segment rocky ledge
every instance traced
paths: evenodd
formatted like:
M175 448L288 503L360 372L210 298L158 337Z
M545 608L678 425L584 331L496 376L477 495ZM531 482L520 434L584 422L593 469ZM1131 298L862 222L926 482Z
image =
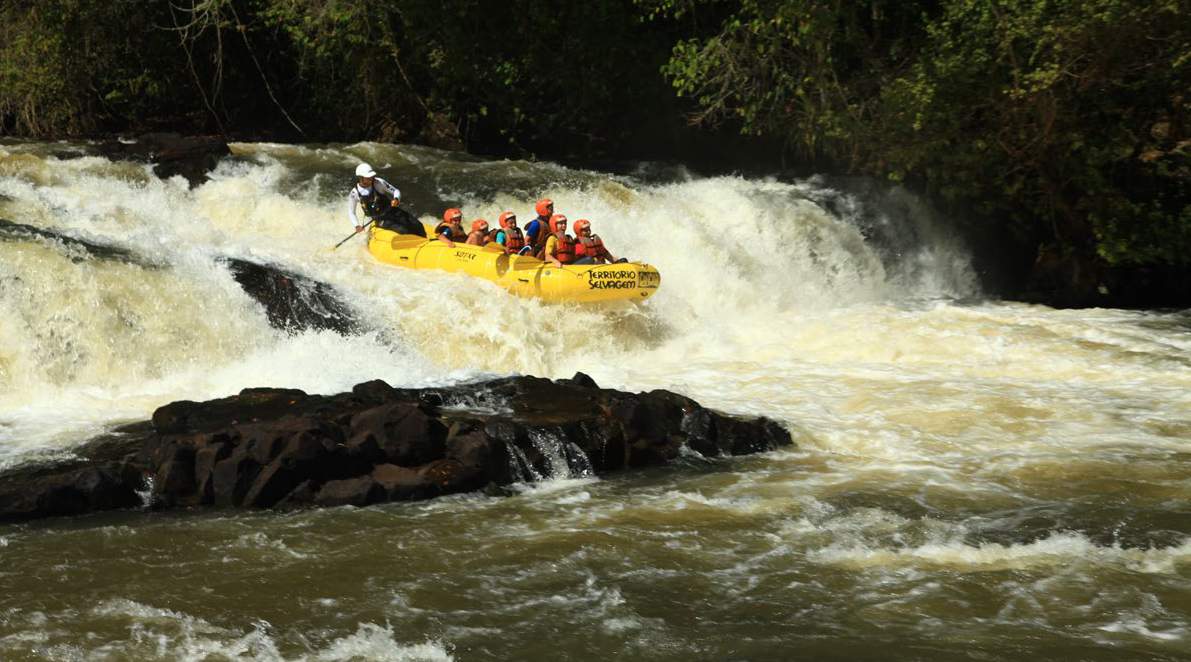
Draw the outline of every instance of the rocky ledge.
M0 472L0 523L121 508L152 507L274 508L371 504L397 500L415 500L552 477L594 475L625 468L661 465L677 458L685 447L707 457L755 453L793 444L788 432L772 420L731 417L711 411L687 397L661 390L638 394L600 388L582 372L568 380L516 377L446 388L396 389L380 380L359 384L350 392L325 397L288 389L248 389L235 396L207 402L180 401L158 408L151 421L130 425L83 445L72 460Z

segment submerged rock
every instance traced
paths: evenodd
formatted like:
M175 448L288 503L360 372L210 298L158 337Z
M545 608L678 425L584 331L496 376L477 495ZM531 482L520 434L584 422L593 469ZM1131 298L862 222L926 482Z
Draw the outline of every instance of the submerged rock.
M140 161L154 164L154 172L158 177L167 178L177 175L183 176L193 187L205 181L208 173L216 167L221 159L231 154L229 146L224 139L216 136L184 136L174 133L152 133L141 135L130 141L110 141L99 144L96 151L108 159Z
M330 285L272 265L258 263L238 258L225 257L220 259L229 269L233 277L244 291L264 307L270 325L286 331L297 332L310 329L331 330L344 335L359 331L354 313Z
M247 389L235 396L202 403L181 400L157 409L151 422L129 427L82 448L77 459L55 465L13 470L0 474L0 522L131 507L144 498L157 508L210 506L248 508L354 505L421 499L532 480L600 474L620 469L664 464L677 458L685 446L709 457L760 452L792 444L789 433L772 420L736 418L710 411L687 397L661 390L638 394L599 388L589 377L579 374L568 380L515 377L447 388L404 390L377 380L358 385L349 393L321 397L290 389Z
M292 333L308 330L331 330L344 335L360 331L354 311L330 285L277 266L231 257L221 257L215 259L226 266L232 276L245 292L263 306L268 320L272 326ZM34 241L59 250L73 261L80 262L91 259L115 261L139 266L146 269L167 268L125 247L97 242L0 218L0 241L20 242Z

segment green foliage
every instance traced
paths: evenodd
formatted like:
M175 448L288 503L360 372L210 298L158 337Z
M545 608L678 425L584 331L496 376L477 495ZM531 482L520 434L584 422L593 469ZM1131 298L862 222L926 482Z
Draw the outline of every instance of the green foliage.
M967 0L831 3L808 0L746 0L711 33L679 42L664 70L679 93L695 97L702 109L698 121L736 120L744 132L779 137L811 158L825 156L856 171L923 183L937 194L978 209L1044 241L1095 253L1113 264L1191 264L1188 116L1191 104L1191 8L1186 0L1137 3L1130 0ZM644 1L654 13L681 15L720 6L715 2Z
M729 123L747 134L778 140L808 160L922 186L1038 241L1119 264L1191 265L1191 138L1191 0L831 0L614 0L598 3L456 0L177 0L10 0L0 5L0 131L42 136L80 134L108 129L167 126L293 139L418 141L499 154L551 153L593 156L615 151L645 154L653 139L672 132L686 110L698 124Z
M678 42L664 70L679 94L695 98L702 109L694 121L712 123L727 120L738 122L745 133L779 137L811 158L823 153L858 158L872 135L881 131L874 109L880 90L905 68L908 47L922 32L917 20L922 9L918 0L827 3L815 0L744 0L733 14L724 19L718 33ZM671 11L677 16L699 13L707 4L714 11L723 9L717 2L677 4L669 1L650 4L651 13Z
M461 144L478 151L515 153L568 146L590 154L615 149L659 126L678 125L675 101L659 71L675 38L668 24L646 25L632 0L566 4L536 0L487 3L476 0L418 0L400 3L358 0L178 0L167 4L130 0L47 0L3 5L0 50L0 128L27 135L79 134L110 126L141 126L157 120L232 132L277 133L283 138L338 140L372 139Z
M0 117L14 132L29 135L49 135L76 134L101 128L114 118L145 113L175 112L195 100L188 87L179 90L172 82L182 72L172 64L176 58L160 56L176 49L176 41L169 33L157 27L165 20L164 5L127 0L98 3L85 0L42 0L38 2L10 2L0 6Z

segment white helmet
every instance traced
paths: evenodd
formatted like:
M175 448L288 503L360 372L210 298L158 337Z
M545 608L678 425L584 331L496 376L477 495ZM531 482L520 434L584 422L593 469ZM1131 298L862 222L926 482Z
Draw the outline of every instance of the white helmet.
M368 178L375 177L376 173L368 163L361 163L356 167L355 171L356 177L364 177Z

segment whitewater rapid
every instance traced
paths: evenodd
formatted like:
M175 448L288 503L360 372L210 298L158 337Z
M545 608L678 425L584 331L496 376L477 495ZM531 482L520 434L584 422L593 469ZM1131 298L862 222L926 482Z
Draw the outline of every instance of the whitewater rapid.
M1059 310L987 299L979 290L969 248L912 195L821 178L793 181L731 177L609 175L543 163L488 161L426 148L365 143L347 146L238 145L206 182L192 189L180 178L158 180L146 166L81 155L83 145L0 144L0 218L131 250L137 263L96 259L44 241L0 241L0 469L39 455L68 453L71 445L174 400L216 398L258 385L332 393L376 377L397 386L445 384L495 375L592 376L602 386L630 390L671 389L728 413L770 415L789 428L799 448L670 479L556 482L506 501L477 497L418 507L272 521L228 519L160 524L176 535L204 534L238 550L255 527L270 549L285 540L287 567L307 577L343 543L380 563L385 551L354 540L363 531L412 541L404 553L437 580L490 600L482 610L434 611L396 583L358 600L370 606L333 619L319 645L294 644L304 614L285 635L249 624L166 609L147 589L134 596L105 594L61 617L91 623L170 621L168 653L242 650L263 660L292 656L272 648L411 651L444 660L460 642L501 647L502 635L474 630L470 618L537 637L556 626L531 615L543 605L586 604L601 642L636 637L642 653L724 651L649 606L651 595L675 595L671 606L724 601L774 632L772 618L801 603L813 637L788 641L879 641L888 627L919 643L958 637L1000 652L994 633L1008 633L1026 655L1082 655L1102 644L1176 657L1188 649L1191 533L1186 523L1191 427L1191 315L1184 311ZM659 294L640 305L586 308L515 298L484 281L453 274L406 270L374 262L359 238L330 251L350 230L343 203L358 161L368 161L403 191L404 203L428 221L449 205L490 221L507 208L528 222L534 200L547 196L573 220L587 217L615 254L655 264L664 278ZM327 282L354 308L363 333L277 331L216 258L222 255L266 262ZM434 564L444 547L479 564L510 556L480 589ZM19 534L0 538L0 556L28 546L28 573L36 575L38 547L55 541ZM721 627L742 642L767 640L723 613ZM317 542L292 533L314 523L331 539ZM39 631L34 617L18 609L16 631ZM537 589L538 571L560 573L559 586ZM336 589L314 581L309 604ZM618 555L627 548L644 560L621 567ZM195 567L222 562L194 551ZM590 536L606 536L610 546L590 546ZM557 548L559 563L534 555ZM771 608L754 612L745 595Z

